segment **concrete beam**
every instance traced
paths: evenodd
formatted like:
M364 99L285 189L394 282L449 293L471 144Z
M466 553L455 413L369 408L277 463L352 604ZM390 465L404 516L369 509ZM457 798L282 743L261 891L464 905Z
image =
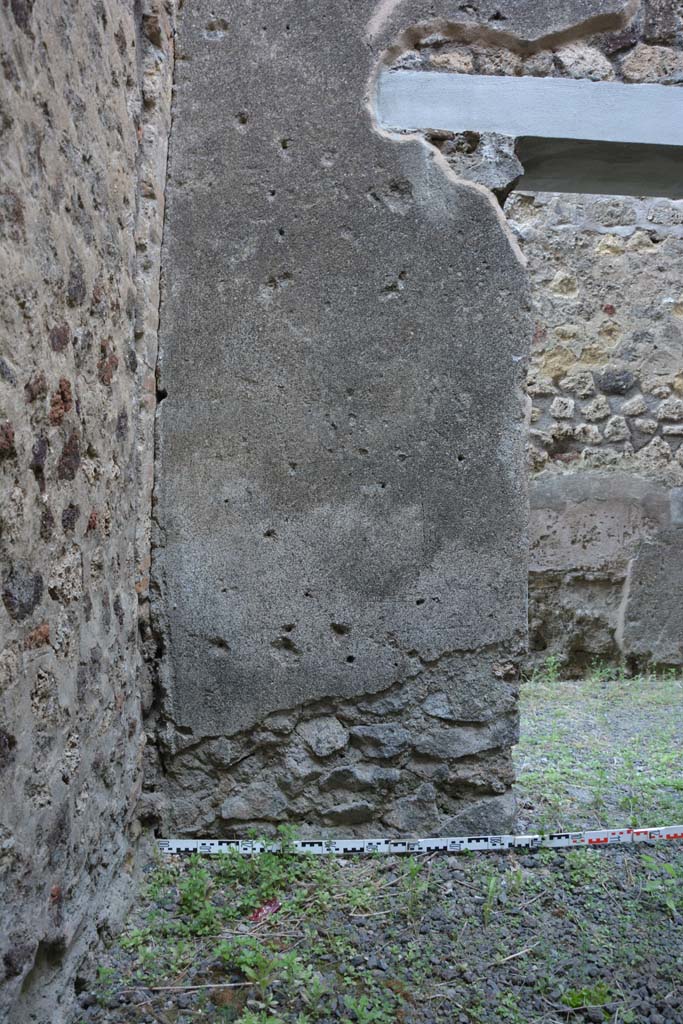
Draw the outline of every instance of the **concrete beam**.
M518 154L526 172L518 186L528 189L683 197L683 90L670 86L527 77L463 75L438 72L384 71L378 79L375 111L378 124L388 132L434 131L495 133L519 139Z

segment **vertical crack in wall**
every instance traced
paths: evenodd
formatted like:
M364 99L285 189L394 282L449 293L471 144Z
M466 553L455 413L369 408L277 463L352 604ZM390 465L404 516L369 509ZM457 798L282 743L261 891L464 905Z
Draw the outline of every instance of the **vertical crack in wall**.
M136 332L142 357L138 450L140 486L137 543L137 586L139 606L139 628L142 660L141 673L142 709L146 735L143 781L145 792L136 811L144 824L158 820L158 802L147 794L159 773L160 756L154 733L160 701L159 665L163 655L164 637L155 617L151 592L154 587L152 565L158 530L154 514L156 475L158 459L157 411L165 395L158 382L158 345L162 295L162 252L166 210L165 194L169 147L172 129L175 52L175 3L168 0L146 0L141 15L143 42L143 98L138 221L136 235L138 255L138 299L136 313Z

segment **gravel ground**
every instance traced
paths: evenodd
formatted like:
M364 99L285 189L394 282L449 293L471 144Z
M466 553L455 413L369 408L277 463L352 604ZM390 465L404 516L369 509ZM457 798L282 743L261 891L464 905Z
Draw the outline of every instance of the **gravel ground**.
M521 1024L586 1021L640 1024L683 1024L683 843L614 848L402 858L308 859L280 856L173 859L149 866L146 883L127 928L98 965L98 977L80 993L81 1010L74 1024L193 1024L198 1021L249 1024ZM674 823L683 820L681 683L671 679L607 680L598 669L588 681L561 682L550 671L524 685L522 741L517 752L521 830Z

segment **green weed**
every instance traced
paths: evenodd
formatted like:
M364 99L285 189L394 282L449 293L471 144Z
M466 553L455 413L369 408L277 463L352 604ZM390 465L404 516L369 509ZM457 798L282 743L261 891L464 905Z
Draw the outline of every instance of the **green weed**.
M587 1007L601 1006L611 1001L612 997L611 991L605 982L601 980L593 985L581 988L574 989L572 988L568 989L562 994L561 1001L564 1005L572 1009Z

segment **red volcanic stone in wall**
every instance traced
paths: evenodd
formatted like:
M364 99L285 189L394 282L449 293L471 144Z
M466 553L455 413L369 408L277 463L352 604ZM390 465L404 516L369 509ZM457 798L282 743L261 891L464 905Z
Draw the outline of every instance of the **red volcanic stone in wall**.
M27 650L35 649L50 643L50 630L49 623L44 622L30 632L26 637L24 641L24 648Z
M105 290L100 280L93 285L91 300L91 313L100 317L105 317L108 310L109 305Z
M55 352L63 352L68 345L70 340L70 330L67 324L62 324L52 328L49 335L49 341L52 348Z
M38 573L32 573L25 568L15 567L3 581L2 594L3 603L10 617L16 621L20 621L28 617L42 600L44 585L42 576Z
M70 382L65 378L60 378L58 387L52 398L49 417L50 421L53 425L59 425L63 422L64 417L71 409L73 405L72 391Z
M30 403L38 399L46 396L48 390L45 375L41 370L28 381L24 387L26 402Z
M98 361L98 377L101 383L105 385L110 385L118 365L118 358L115 353L111 350L109 340L101 341L100 348L100 358Z
M0 461L16 457L15 438L15 433L13 425L8 421L0 422Z
M615 316L616 309L614 305L608 303L608 304L603 305L602 309L605 314L609 316Z
M60 480L73 480L80 465L81 460L80 453L80 442L78 433L75 429L69 436L65 444L57 466L57 475Z
M90 533L94 531L97 527L98 523L98 513L96 509L92 509L89 515L86 531L86 533Z
M601 43L601 49L609 56L631 48L638 42L639 37L637 28L634 24L621 31L610 34L602 38Z

